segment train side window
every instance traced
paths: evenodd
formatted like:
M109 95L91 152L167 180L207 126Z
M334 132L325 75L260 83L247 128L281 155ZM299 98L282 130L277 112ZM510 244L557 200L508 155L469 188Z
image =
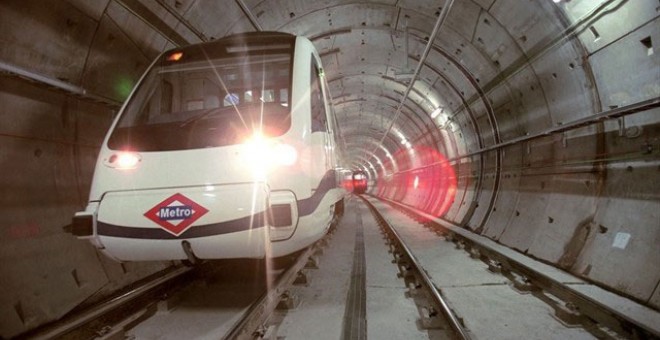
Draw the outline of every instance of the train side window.
M319 76L319 68L313 55L312 54L311 73L311 89L310 93L311 99L312 132L320 131L323 132L327 132L327 121L325 109L324 97L321 88L321 80Z

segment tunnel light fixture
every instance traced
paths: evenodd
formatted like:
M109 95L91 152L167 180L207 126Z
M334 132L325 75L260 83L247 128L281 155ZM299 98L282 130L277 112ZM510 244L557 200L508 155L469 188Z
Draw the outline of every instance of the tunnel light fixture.
M431 118L434 119L439 116L442 112L443 114L444 108L442 107L437 107L436 109L431 112Z
M444 113L444 107L438 106L433 112L432 110L431 117L433 119L437 119L437 124L442 127L443 126L447 123L449 119L448 115Z
M437 117L437 121L438 125L439 126L443 127L444 126L448 123L449 119L449 118L446 114L442 114Z

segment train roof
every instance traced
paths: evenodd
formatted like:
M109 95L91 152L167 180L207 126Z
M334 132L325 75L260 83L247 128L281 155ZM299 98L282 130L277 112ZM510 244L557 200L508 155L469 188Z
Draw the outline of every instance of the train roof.
M265 32L249 32L234 34L212 41L184 46L177 47L164 52L161 60L164 64L168 64L178 62L180 58L172 59L171 56L180 52L185 56L184 58L190 60L198 60L205 59L208 52L212 50L214 55L243 54L261 50L266 50L269 48L261 48L254 50L240 48L232 50L224 47L234 46L241 47L248 45L263 46L273 46L273 49L289 49L290 47L281 45L288 44L292 47L297 37L293 34L281 32L267 31Z
M229 42L233 41L250 40L278 39L284 39L288 38L295 39L296 36L292 34L284 32L270 31L263 31L259 32L248 32L238 33L226 36L214 41L225 41Z

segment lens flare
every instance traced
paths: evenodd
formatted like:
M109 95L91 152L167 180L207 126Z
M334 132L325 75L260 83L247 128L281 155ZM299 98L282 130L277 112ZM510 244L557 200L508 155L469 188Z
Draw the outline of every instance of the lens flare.
M278 144L273 147L273 155L275 163L280 165L289 166L295 164L297 157L297 151L293 146L285 144Z
M408 150L403 150L392 157L400 164L413 164L412 169L402 170L397 171L392 174L387 174L380 173L378 177L375 190L377 195L415 207L439 217L445 215L454 202L457 188L457 181L454 169L444 156L436 150L430 148L417 146L415 150L416 159L410 159ZM391 159L384 164L385 169L392 168Z
M262 178L275 168L285 166L291 166L295 164L298 158L298 152L293 146L281 143L275 140L267 138L262 135L257 133L244 142L245 149L245 163L250 167L257 177Z

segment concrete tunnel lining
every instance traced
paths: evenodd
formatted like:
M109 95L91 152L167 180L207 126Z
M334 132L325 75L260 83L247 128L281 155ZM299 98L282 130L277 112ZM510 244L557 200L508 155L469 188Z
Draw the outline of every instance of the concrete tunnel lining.
M657 249L660 230L659 133L660 62L657 47L660 36L657 1L554 1L456 0L415 85L393 127L415 146L436 149L446 156L457 174L457 193L444 218L505 245L563 269L657 310L660 306L660 254ZM115 263L97 255L93 248L63 232L73 213L85 207L98 147L113 116L130 89L158 53L179 44L208 40L236 32L256 30L245 13L246 9L264 30L280 30L313 38L322 57L332 93L347 141L351 148L349 164L368 170L375 186L370 193L417 207L429 206L424 192L394 188L408 180L404 175L432 168L437 160L419 154L413 162L396 134L379 142L407 85L405 77L416 64L444 1L357 1L301 2L293 0L228 2L119 0L59 0L50 2L7 0L0 3L0 28L5 32L0 49L0 139L3 145L0 155L0 204L5 212L0 254L2 280L0 336L11 337L61 316L82 302L90 302L166 267L170 263ZM434 103L441 103L450 119L442 124L430 117ZM624 250L613 246L616 237L628 233L632 240ZM391 181L379 181L384 171L393 176ZM375 126L375 131L364 132L354 127ZM603 116L587 125L578 122ZM384 116L384 124L373 121Z

